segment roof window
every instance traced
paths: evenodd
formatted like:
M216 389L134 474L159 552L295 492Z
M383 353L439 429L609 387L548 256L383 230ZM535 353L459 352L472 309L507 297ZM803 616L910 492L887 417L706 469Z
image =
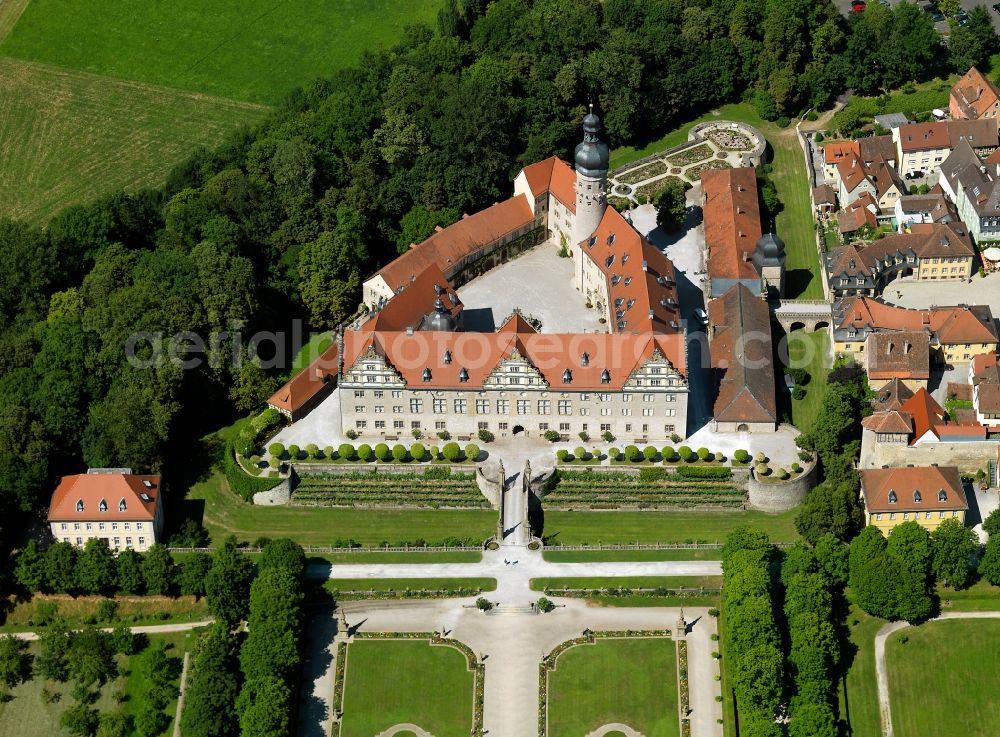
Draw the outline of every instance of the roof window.
M600 379L602 384L610 384L610 374L608 370L604 369L601 374L601 378Z
M82 499L79 499L76 504L76 510L79 514L80 513L84 512L85 507Z
M118 508L119 512L125 512L127 508L126 499L122 498L119 503Z
M106 512L108 511L108 507L107 503L105 499L101 499L98 508L100 512Z
M452 356L450 350L446 350L444 353L443 358L443 362L446 364L450 364L452 361Z
M913 493L913 501L916 503L921 503L922 501L922 496L919 490L915 490Z
M893 504L897 503L897 496L895 491L890 490L888 496L888 503Z
M469 376L467 371L464 367L460 369L459 376L459 380L461 383L465 383L469 381Z
M607 236L607 245L612 245L615 241L615 237L617 236L613 233Z
M607 256L605 260L606 267L610 267L614 262L615 258L614 254L610 254L612 255Z
M626 286L630 285L632 281L632 277L626 277L624 280L624 282L625 286Z
M938 502L946 502L948 498L947 492L943 489L940 489L938 493Z
M422 380L425 382L429 382L432 378L432 374L430 368L424 367L422 374Z
M585 366L589 366L589 359L590 361L589 353L585 352L584 352L581 357L581 365L587 367Z
M563 383L572 383L572 373L570 369L566 368L562 375L562 379Z
M588 247L593 247L596 243L596 236L591 236L588 240Z

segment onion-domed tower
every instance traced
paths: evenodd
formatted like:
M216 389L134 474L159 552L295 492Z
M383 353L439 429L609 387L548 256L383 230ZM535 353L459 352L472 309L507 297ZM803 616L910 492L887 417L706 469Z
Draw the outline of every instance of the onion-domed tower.
M785 251L785 244L773 231L763 235L755 245L752 261L763 281L765 290L769 296L783 297L784 289L785 265L786 258Z
M575 152L576 184L576 207L574 227L574 247L591 236L597 229L607 206L607 184L609 153L608 146L598 138L602 125L591 104L590 111L583 120L584 137L582 142L576 146Z

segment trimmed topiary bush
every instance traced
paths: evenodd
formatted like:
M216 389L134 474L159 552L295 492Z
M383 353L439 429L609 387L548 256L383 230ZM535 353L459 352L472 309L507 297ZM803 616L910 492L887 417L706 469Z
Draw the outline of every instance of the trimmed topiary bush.
M314 459L318 458L319 454L319 447L315 444L308 444L306 447L307 458Z
M742 449L738 449L734 452L733 459L739 463L746 463L750 458L749 454L746 450Z
M269 455L274 456L281 458L285 455L285 448L283 444L279 443L273 443L268 446L268 451Z
M656 448L652 446L647 446L643 448L642 453L646 461L653 462L656 457L658 452Z
M335 451L333 447L328 445L324 447L322 452L324 459L330 460L334 458Z
M348 439L353 440L357 439L358 435L358 433L353 429L349 429L345 434Z
M550 442L555 442L560 439L560 435L557 431L553 430L546 430L543 435L546 440Z
M602 432L602 439L606 442L612 442L615 440L615 436L609 431Z
M678 455L682 461L687 462L692 458L693 452L691 448L687 446L681 446L678 451Z
M664 446L661 450L661 455L664 461L670 461L674 460L675 452L672 446Z
M442 452L444 459L451 463L459 462L458 461L461 455L461 450L459 445L453 441L443 445Z
M470 443L465 446L464 451L465 456L468 461L474 462L478 460L480 454L480 450L479 446L473 443Z
M644 456L637 446L630 445L625 448L625 456L628 461L632 463L642 462Z
M298 445L293 444L288 446L287 452L290 461L298 461L301 456L301 450Z
M420 443L415 443L410 446L410 454L413 460L417 462L420 462L424 460L426 454L426 450L424 445Z
M700 447L697 451L697 455L699 459L703 461L707 461L711 455L709 449L705 447Z
M587 454L585 449L581 446L577 446L573 451L574 459L581 460L585 460Z
M383 443L378 443L374 449L374 454L376 459L383 462L388 462L392 457L391 450L387 444Z
M408 452L405 446L401 444L395 444L392 449L392 456L394 461L402 463L408 461Z
M344 443L338 447L338 455L341 460L353 460L355 456L355 449L353 445Z
M613 447L609 449L608 454L609 460L616 461L620 459L620 452L618 448Z
M480 429L477 434L477 436L480 442L487 443L492 442L495 438L494 434L490 431L485 429Z
M372 447L368 444L361 444L358 448L357 452L358 456L361 461L368 462L372 460L373 456L373 451Z
M560 462L566 462L569 457L569 452L565 449L558 449L556 453L557 459Z

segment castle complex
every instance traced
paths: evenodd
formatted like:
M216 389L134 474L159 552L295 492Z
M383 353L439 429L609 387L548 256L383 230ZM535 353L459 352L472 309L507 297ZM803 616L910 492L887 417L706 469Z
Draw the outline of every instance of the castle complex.
M500 437L521 433L540 435L552 430L564 438L602 436L629 442L653 442L686 435L688 387L684 332L673 264L642 237L622 215L607 205L608 146L599 139L600 120L592 111L583 120L584 138L575 151L575 170L556 157L525 167L515 179L513 197L438 231L372 275L362 286L368 316L345 331L331 348L273 396L269 404L296 420L335 383L341 403L342 430L375 439L442 434L468 439L484 431ZM573 261L574 287L598 314L606 331L589 333L540 333L520 313L511 314L495 332L464 331L463 303L455 290L476 276L541 243L566 249Z

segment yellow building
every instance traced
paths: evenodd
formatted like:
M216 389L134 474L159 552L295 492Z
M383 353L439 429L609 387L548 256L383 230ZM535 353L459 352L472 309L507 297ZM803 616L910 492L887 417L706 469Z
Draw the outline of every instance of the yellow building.
M926 467L886 468L861 471L861 499L864 505L866 524L876 526L886 537L894 526L908 521L915 521L930 531L936 529L945 519L956 518L964 522L968 506L958 468L953 466L941 467L935 465Z

